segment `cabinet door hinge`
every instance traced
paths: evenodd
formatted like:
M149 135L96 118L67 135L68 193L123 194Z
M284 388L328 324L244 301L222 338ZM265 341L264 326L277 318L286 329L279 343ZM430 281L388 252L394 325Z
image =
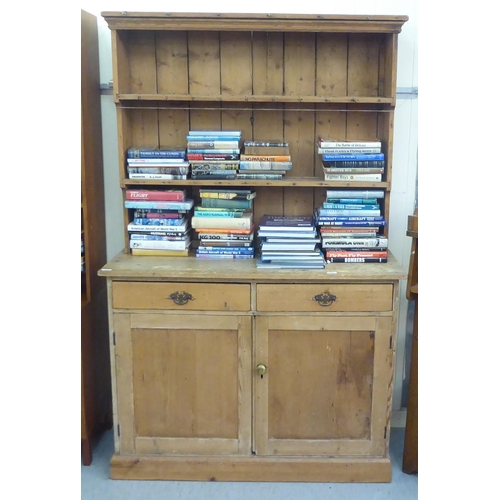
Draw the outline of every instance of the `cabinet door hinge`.
M393 347L393 337L391 334L390 339L390 343L389 348L392 349Z
M113 345L116 346L116 341L115 332L113 332Z
M385 426L384 431L384 439L388 438L387 437L387 426Z
M120 426L118 423L117 428L117 435L120 436Z

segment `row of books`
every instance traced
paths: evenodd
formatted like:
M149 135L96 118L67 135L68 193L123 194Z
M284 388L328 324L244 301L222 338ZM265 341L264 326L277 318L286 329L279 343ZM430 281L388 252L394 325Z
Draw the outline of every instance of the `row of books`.
M379 201L384 195L384 190L327 190L326 198L321 207L316 210L315 221L320 230L321 246L327 263L368 263L375 262L386 263L388 258L388 238L380 235L380 229L387 224L381 212Z
M185 190L127 189L125 207L132 210L133 217L128 226L132 255L143 255L187 256L191 246L196 249L196 258L254 258L256 247L258 251L257 267L288 268L323 268L326 263L344 262L351 263L388 262L388 239L379 232L386 222L381 212L379 200L384 196L384 190L327 190L325 200L312 216L287 216L265 215L260 221L257 234L258 244L254 245L253 201L257 194L249 189L207 189L199 190L200 201L195 205L194 200L187 197Z
M361 182L381 182L385 169L385 156L382 150L382 144L380 140L366 141L340 141L318 137L317 146L317 152L322 156L322 164L324 179L328 181Z

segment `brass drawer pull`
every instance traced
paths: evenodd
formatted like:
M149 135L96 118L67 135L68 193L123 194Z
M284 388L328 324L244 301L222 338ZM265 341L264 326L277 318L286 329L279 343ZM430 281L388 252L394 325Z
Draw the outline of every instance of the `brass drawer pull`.
M321 294L319 294L314 296L312 300L316 300L321 306L328 306L332 304L332 302L335 302L337 298L335 295L331 295L329 292L325 292Z
M166 298L173 300L175 304L180 305L185 305L190 300L195 300L193 296L187 292L174 292L168 297Z

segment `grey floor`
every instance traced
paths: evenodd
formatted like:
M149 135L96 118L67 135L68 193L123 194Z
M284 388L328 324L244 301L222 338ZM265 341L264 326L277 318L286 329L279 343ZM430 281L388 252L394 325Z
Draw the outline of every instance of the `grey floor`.
M391 433L390 453L393 465L393 481L387 484L301 483L235 482L160 481L121 481L109 479L109 464L113 451L113 431L106 431L93 445L93 460L90 466L81 466L81 500L154 500L158 499L235 500L251 499L260 500L296 500L312 500L327 498L338 500L378 500L383 499L406 500L417 500L418 475L408 475L402 472L402 459L404 436L404 428L392 428Z

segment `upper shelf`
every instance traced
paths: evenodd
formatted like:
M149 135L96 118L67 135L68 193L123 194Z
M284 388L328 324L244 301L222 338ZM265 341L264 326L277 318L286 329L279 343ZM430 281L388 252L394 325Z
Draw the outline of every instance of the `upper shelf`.
M101 13L111 30L196 30L209 31L213 30L242 31L293 32L328 32L351 33L399 33L404 23L408 20L408 16L362 15L293 14L261 14L209 13L134 12L116 12L106 11Z

